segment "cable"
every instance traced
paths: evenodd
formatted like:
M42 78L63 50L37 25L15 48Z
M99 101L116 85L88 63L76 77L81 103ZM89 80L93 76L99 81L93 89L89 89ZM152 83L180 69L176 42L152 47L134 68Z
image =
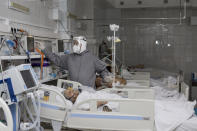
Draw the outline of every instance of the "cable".
M21 43L21 39L23 35L24 32L28 33L27 32L21 29L11 28L11 31L15 39L16 43L16 49L18 45L19 44L23 51L27 56L27 60L28 59L30 64L31 64L31 60L29 52L24 49ZM20 41L19 41L17 36L16 35L17 31L21 32L21 34ZM15 47L14 46L14 48L15 48Z
M31 60L29 52L25 50L21 43L21 38L20 41L18 43L22 49L25 54L26 54L30 64L31 64ZM21 36L22 38L22 35Z
M39 131L40 125L40 98L39 93L35 92L35 94L37 98L37 103L39 104L36 104L36 102L35 97L33 93L29 93L30 97L32 101L33 107L36 114L37 115L35 121L32 123L22 123L21 122L20 127L23 131L27 131L31 129L36 128L37 131ZM26 108L29 114L29 116L32 115L26 103L26 107L28 108ZM38 126L35 125L39 124L38 125Z

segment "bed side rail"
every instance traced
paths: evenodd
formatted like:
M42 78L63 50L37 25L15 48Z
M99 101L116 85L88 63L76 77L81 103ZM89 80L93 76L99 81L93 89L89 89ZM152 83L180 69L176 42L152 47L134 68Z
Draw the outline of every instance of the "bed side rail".
M142 80L138 79L140 80L127 80L127 83L131 82L132 83L133 82L139 84L139 87L144 87L149 88L150 86L150 80L146 80L140 79ZM129 87L129 86L128 85L128 87ZM132 86L131 85L131 87L132 87Z
M42 98L44 97L41 97L41 112L40 114L41 118L50 119L50 120L63 121L65 120L65 117L68 109L67 108L67 104L65 98L61 93L61 92L57 90L57 86L55 89L54 87L50 88L50 86L48 87L40 87L39 90L44 91L48 91L49 93L49 100L47 101Z
M133 75L132 78L134 80L150 80L150 72L129 72Z
M184 82L182 82L181 85L181 93L183 93L188 101L189 99L189 86Z
M142 100L136 99L125 99L127 100L121 99L123 100L117 99L110 100L102 99L92 99L80 103L74 107L70 113L68 115L68 119L67 126L72 128L85 129L94 129L111 130L132 131L153 131L154 125L154 100L150 100L140 99ZM99 101L118 102L119 104L119 111L115 112L107 112L97 111L97 102ZM90 105L90 111L82 111L77 108L84 103L89 103Z
M125 88L105 88L107 89L103 89L103 91L114 93L117 93L123 97L125 97L131 99L154 99L154 89L148 88L149 89L145 88L141 89L135 88L131 89ZM118 93L119 92L121 93Z

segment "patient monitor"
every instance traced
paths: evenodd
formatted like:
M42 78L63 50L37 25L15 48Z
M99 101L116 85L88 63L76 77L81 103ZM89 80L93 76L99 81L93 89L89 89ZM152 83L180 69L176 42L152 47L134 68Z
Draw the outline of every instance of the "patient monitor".
M0 94L3 99L7 102L12 102L10 103L21 101L22 99L23 94L34 90L38 88L39 83L36 75L31 66L32 65L27 64L24 64L17 66L7 70L0 74L1 77L2 75L0 82Z

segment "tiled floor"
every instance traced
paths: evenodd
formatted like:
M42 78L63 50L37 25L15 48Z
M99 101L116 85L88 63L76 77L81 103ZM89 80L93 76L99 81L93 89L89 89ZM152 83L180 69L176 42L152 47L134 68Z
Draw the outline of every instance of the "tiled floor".
M53 131L51 124L47 123L41 123L41 125L44 129L44 131ZM78 131L80 130L72 129L71 129L63 127L64 128L60 131Z

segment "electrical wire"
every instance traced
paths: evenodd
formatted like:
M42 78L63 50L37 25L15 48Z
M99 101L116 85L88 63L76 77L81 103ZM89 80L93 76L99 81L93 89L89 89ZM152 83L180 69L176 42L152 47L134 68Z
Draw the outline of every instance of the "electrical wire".
M17 42L17 46L19 43L19 45L22 49L25 54L27 55L27 59L28 59L30 64L31 64L31 60L29 52L25 50L21 43L21 40L24 34L23 34L25 31L21 29L19 29L11 28L11 31L14 37ZM19 41L17 35L16 37L16 32L19 31L21 32L20 40Z

